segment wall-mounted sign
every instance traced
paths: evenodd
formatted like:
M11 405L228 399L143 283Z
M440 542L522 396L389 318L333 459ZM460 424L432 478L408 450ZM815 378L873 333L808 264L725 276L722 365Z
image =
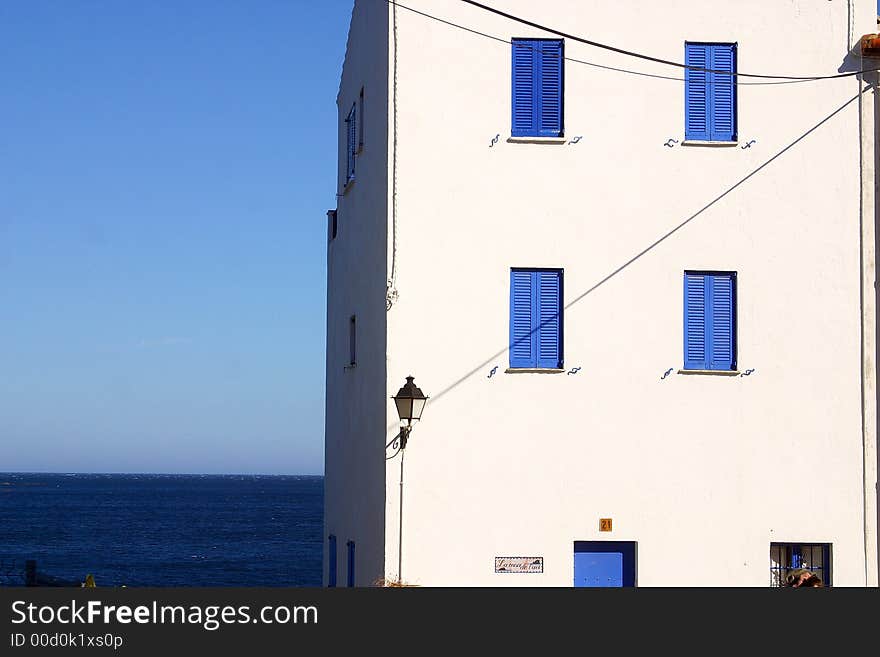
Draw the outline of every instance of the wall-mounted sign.
M495 573L543 573L543 557L495 557Z
M602 532L608 532L612 531L612 518L600 518L600 526L599 530Z

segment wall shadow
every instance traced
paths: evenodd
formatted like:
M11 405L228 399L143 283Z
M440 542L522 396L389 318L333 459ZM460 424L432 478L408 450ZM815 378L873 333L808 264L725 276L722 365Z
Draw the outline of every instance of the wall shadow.
M866 91L872 87L868 86L828 114L745 176L730 186L700 208L657 239L636 253L630 258L563 306L563 311L571 308L631 265L677 233L708 210L733 192L811 135L853 103ZM506 344L501 348L494 352L440 391L430 396L428 404L435 404L454 390L465 381L485 368L508 351L510 345ZM398 422L388 425L388 432L397 427ZM553 321L554 317L547 321Z

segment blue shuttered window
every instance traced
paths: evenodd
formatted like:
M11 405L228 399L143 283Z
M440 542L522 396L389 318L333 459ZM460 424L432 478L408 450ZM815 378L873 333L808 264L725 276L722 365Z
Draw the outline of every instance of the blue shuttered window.
M510 368L545 368L558 369L563 367L562 312L562 270L511 269L510 290Z
M331 534L328 538L328 587L336 587L337 583L337 545L336 536Z
M717 273L699 272L684 272L684 369L703 370L733 370L736 366L736 274L732 272Z
M348 541L347 544L348 551L347 558L347 587L355 587L355 541Z
M561 137L563 129L563 42L559 40L537 39L513 39L512 47L512 136Z
M345 122L346 126L346 184L355 178L355 160L357 129L357 116L356 107L353 106Z
M735 141L737 137L736 102L736 76L728 73L736 73L736 44L685 43L685 66L708 70L685 69L685 139L693 141Z
M362 87L360 92L358 104L357 115L358 122L357 125L357 151L359 152L363 149L364 145L364 88Z
M349 327L349 337L350 357L349 368L355 367L357 362L357 345L356 341L357 335L357 327L356 316L352 315L350 318Z

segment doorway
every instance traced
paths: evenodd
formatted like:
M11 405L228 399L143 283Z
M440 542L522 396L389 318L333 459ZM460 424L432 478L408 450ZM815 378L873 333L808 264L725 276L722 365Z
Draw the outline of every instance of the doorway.
M636 580L636 543L615 541L574 541L574 587L634 587Z

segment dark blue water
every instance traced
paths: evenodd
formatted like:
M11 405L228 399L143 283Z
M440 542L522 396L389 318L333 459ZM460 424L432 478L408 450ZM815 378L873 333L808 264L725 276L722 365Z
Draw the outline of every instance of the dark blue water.
M38 573L79 582L92 573L98 586L321 586L323 478L318 476L29 474L0 474L0 561L22 563L26 559L36 559Z

